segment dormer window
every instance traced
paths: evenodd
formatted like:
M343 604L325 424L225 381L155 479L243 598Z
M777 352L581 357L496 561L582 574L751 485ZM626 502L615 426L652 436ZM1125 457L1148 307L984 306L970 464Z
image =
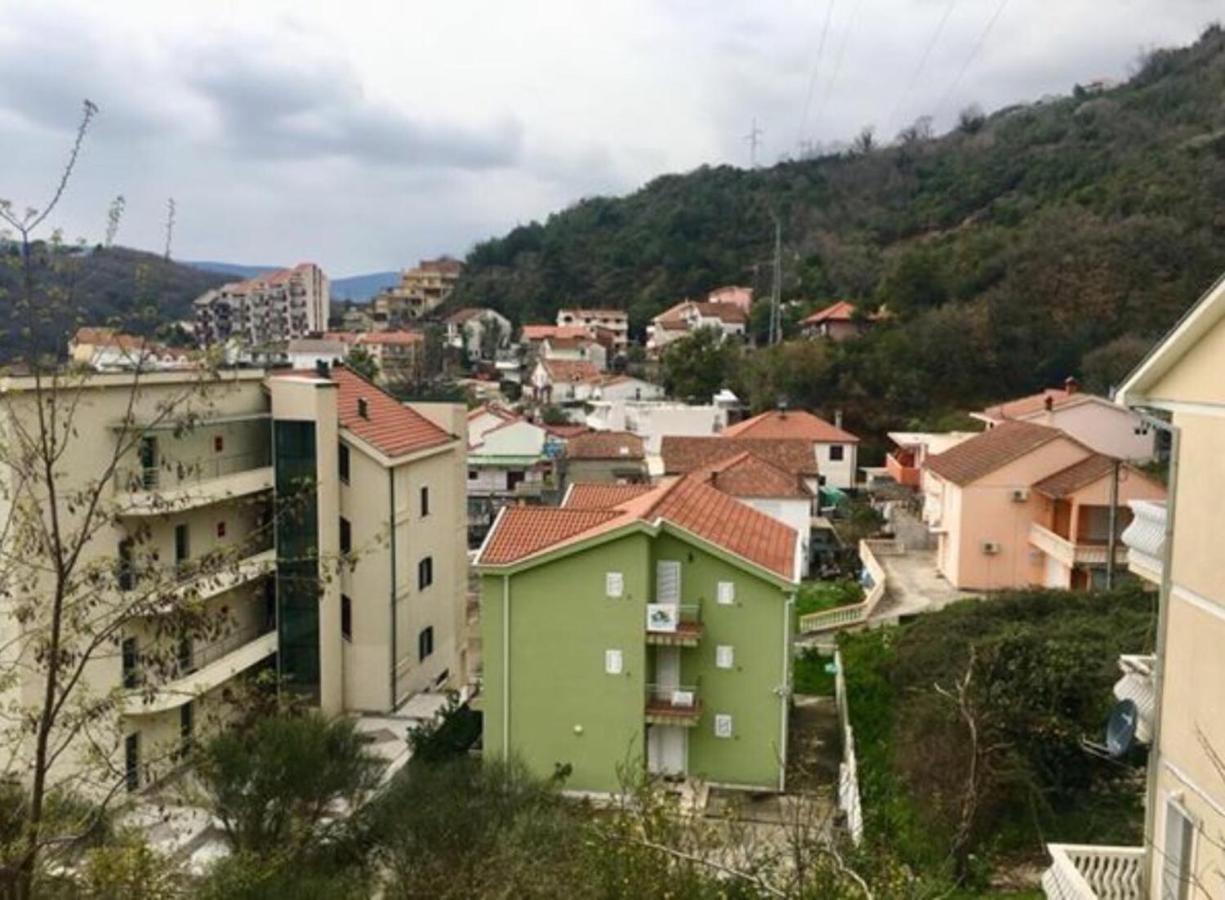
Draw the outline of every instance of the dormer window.
M359 397L357 401L357 414L364 419L369 419L368 400L363 397Z

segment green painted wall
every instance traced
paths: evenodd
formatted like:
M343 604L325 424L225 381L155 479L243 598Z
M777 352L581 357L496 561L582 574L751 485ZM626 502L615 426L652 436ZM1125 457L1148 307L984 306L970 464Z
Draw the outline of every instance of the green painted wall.
M630 535L510 576L510 750L540 776L550 775L559 763L572 766L568 789L611 792L619 788L618 766L646 766L644 687L653 677L656 647L645 645L645 604L653 599L656 560L673 559L681 561L681 604L701 603L704 634L698 648L681 648L681 683L699 683L702 711L699 724L688 730L688 773L716 783L777 789L782 758L779 744L786 712L776 688L789 680L784 649L785 595L780 588L670 533ZM486 757L499 757L504 753L503 646L503 576L486 574L482 579L482 656ZM621 571L626 585L622 599L605 597L605 572ZM731 714L735 734L729 739L714 737L714 714ZM619 676L605 674L605 650L621 649L624 669ZM735 667L727 671L716 667L716 645L734 647ZM721 607L716 601L718 581L734 582L735 603Z
M790 656L784 652L785 595L777 586L665 532L654 540L651 569L658 560L670 559L682 562L681 589L682 604L700 603L704 634L698 647L681 649L682 683L698 685L703 708L698 725L688 731L688 774L709 782L777 789L782 756L781 737L786 705L775 690L790 681L790 672L783 673ZM716 713L732 715L733 738L716 738L713 720ZM716 667L716 647L721 644L733 647L734 665L730 670ZM735 601L730 605L717 604L717 583L730 580L735 586Z
M619 787L618 765L644 766L645 605L648 599L649 537L636 533L580 553L510 576L510 749L541 777L551 775L559 764L573 767L566 786L573 790L614 791ZM482 578L482 650L485 703L484 753L491 757L503 754L503 660L502 577ZM618 600L605 597L605 572L623 572L625 593ZM620 675L605 674L605 650L621 649L624 667Z

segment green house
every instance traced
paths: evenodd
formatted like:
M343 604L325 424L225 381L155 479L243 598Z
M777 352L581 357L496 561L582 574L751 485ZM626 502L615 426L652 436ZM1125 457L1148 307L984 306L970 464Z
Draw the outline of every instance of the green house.
M796 531L713 488L701 473L656 485L573 485L561 507L509 507L503 510L479 553L483 660L484 752L488 759L515 756L541 777L568 770L566 788L578 792L616 793L629 775L643 771L751 790L783 790L791 665L789 629L796 586Z

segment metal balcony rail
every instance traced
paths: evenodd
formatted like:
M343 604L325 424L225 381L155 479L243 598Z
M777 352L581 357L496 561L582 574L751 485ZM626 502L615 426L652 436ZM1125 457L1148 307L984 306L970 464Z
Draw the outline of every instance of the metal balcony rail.
M261 620L254 623L239 627L215 640L203 645L193 644L190 648L190 653L184 653L169 675L172 681L194 673L245 645L275 630L275 622L268 620Z
M164 460L156 466L129 466L117 468L114 475L114 484L117 491L128 492L141 492L196 484L271 465L271 452L269 448L240 454L200 458L193 460Z

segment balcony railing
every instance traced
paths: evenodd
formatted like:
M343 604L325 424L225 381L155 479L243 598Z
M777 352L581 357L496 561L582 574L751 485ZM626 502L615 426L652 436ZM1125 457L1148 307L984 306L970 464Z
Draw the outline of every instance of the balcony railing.
M1042 876L1042 886L1048 900L1141 900L1141 895L1145 859L1142 847L1123 847L1080 845L1047 844L1052 863Z
M1069 568L1078 565L1105 566L1110 549L1104 540L1074 542L1061 536L1037 523L1032 523L1028 534L1029 543ZM1116 562L1123 562L1126 549L1121 540L1116 545Z
M645 714L647 722L651 724L694 726L698 723L701 712L701 703L697 686L647 684L645 688Z
M646 643L651 645L672 646L697 646L702 633L701 612L701 604L670 604L648 603L646 607Z
M828 631L865 623L887 591L886 572L876 556L881 555L898 555L904 552L900 543L890 540L860 540L859 553L867 579L865 599L855 604L801 616L799 620L799 631L804 634Z
M1119 666L1123 676L1114 684L1113 693L1118 700L1130 700L1135 703L1138 715L1135 736L1140 743L1148 743L1151 739L1156 697L1153 675L1157 657L1149 655L1121 655L1119 659Z
M1160 501L1136 500L1129 503L1133 513L1133 520L1123 532L1121 539L1128 549L1127 563L1130 569L1136 574L1154 583L1161 583L1164 565L1167 519L1167 508L1165 503Z
M203 645L193 644L188 655L186 652L173 669L171 675L172 681L194 673L240 648L275 630L275 621L261 620L237 628L213 641Z
M271 466L271 448L263 448L257 451L226 456L218 456L189 460L164 460L157 466L133 466L116 468L114 478L115 490L131 493L171 489L199 484L239 473Z
M901 485L917 488L920 484L920 470L913 465L914 457L912 453L900 451L896 453L887 453L885 461L886 473L896 482Z

